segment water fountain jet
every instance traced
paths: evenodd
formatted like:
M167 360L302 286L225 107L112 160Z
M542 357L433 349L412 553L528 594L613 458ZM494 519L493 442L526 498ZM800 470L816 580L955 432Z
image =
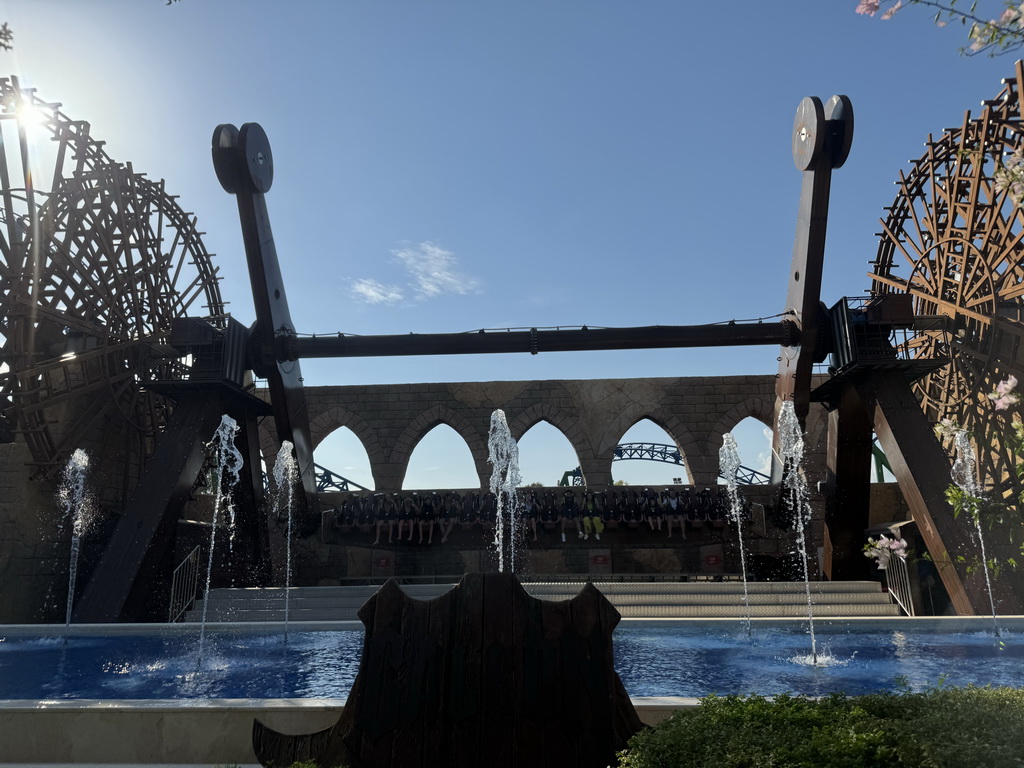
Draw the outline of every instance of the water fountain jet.
M520 519L520 507L518 492L521 482L518 458L518 446L510 432L504 411L499 409L492 412L488 437L489 463L493 464L489 487L496 499L495 540L494 544L498 559L498 572L504 572L507 558L509 573L516 573L516 556ZM506 543L506 526L508 539Z
M86 476L89 466L89 456L83 449L77 449L69 459L62 475L62 481L57 496L64 510L63 520L69 520L71 524L71 538L69 568L69 577L65 624L66 630L70 628L75 591L81 537L87 527L89 515L89 507L85 486Z
M751 634L751 621L745 548L743 537L743 528L742 511L737 486L737 474L741 461L736 440L730 432L723 436L723 444L719 452L720 466L727 487L729 502L729 517L736 526L741 563L741 572L743 584L743 595L745 611L745 618L744 625L748 639Z
M293 516L293 501L295 484L298 480L298 468L294 452L294 445L289 441L283 441L273 468L273 475L276 491L273 498L273 519L278 519L282 508L287 509L285 579L284 624L284 639L287 644L290 605L291 559Z
M203 606L201 617L196 666L198 670L202 663L203 649L215 551L216 536L222 506L227 510L229 523L234 522L234 505L232 491L239 481L243 462L242 455L233 442L239 427L237 422L225 413L215 434L208 446L215 456L213 481L215 488L207 565Z
M967 431L959 428L954 435L954 445L956 457L951 470L951 478L962 492L964 499L964 509L969 515L973 523L978 544L990 607L993 626L996 636L1000 637L1000 629L997 623L993 592L986 552L985 542L978 508L982 495L982 491L976 479L976 456Z
M779 417L781 459L784 467L783 485L787 493L787 499L794 514L794 522L798 547L797 554L802 565L806 593L808 625L811 643L811 659L814 666L818 665L818 655L814 627L814 622L806 544L806 528L810 520L809 495L806 478L803 472L804 443L802 429L792 401L786 401L782 405Z

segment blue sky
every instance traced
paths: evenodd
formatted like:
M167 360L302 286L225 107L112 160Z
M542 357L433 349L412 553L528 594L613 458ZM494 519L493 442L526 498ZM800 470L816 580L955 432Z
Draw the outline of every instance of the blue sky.
M935 28L922 8L908 8L887 22L855 15L853 0L709 3L516 0L512 2L182 0L169 7L159 0L0 2L0 14L15 31L15 51L1 55L6 69L72 117L88 120L112 156L165 181L196 216L220 267L230 312L245 324L253 318L235 205L215 180L208 151L217 123L260 121L274 146L275 178L268 202L296 328L302 333L406 333L537 326L688 324L769 316L782 312L800 182L789 151L793 117L802 96L844 93L853 100L857 124L851 158L834 176L823 298L865 294L880 214L893 197L896 174L923 151L922 142L996 94L1013 60L961 57L962 27ZM306 361L302 368L308 385L428 381L714 375L774 372L777 349L766 348ZM532 455L524 479L551 482L575 464L565 444L528 434L523 451ZM414 459L413 470L458 463L461 446L442 441ZM341 445L316 459L344 474L357 473L360 458ZM615 476L635 482L660 482L646 463L617 463Z

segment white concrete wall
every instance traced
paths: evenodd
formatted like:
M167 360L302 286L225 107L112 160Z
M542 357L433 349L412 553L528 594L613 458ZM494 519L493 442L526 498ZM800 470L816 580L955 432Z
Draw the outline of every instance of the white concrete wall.
M252 726L255 718L281 733L302 734L315 732L333 725L341 715L342 702L335 700L296 699L292 700L210 700L186 705L173 701L78 701L0 702L0 764L66 763L175 764L253 764L258 762L252 748ZM675 709L697 705L697 699L671 698L633 698L642 722L653 725L669 716Z

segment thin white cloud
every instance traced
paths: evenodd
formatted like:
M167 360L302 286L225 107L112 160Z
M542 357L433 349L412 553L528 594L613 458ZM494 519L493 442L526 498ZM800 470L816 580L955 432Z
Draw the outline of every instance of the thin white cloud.
M408 295L423 300L451 294L463 295L479 291L479 280L460 272L455 254L430 241L417 243L403 243L391 252L395 260L409 276L405 285L385 284L371 278L356 279L350 284L349 293L355 299L366 304L394 304L400 302Z
M433 242L426 241L419 243L409 243L391 252L409 274L412 280L412 288L421 299L431 298L445 294L466 294L476 292L479 288L479 280L459 272L457 258L453 252L445 250Z
M356 299L369 304L393 304L403 300L403 295L399 286L386 285L372 279L358 279L352 283L349 290L351 295Z

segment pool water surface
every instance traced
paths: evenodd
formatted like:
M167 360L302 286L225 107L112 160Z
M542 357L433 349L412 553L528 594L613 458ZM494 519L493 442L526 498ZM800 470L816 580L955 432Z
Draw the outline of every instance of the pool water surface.
M833 692L855 694L906 689L918 691L936 685L1006 685L1024 688L1024 637L1019 630L1004 631L998 639L990 629L955 632L868 628L817 631L818 665L811 664L809 636L804 625L755 626L749 636L739 623L684 622L666 625L628 625L624 622L613 635L617 671L630 696L686 696L799 693L818 696ZM346 698L357 671L362 647L363 631L292 631L286 643L281 633L207 632L200 660L198 634L180 630L155 634L77 635L68 638L10 635L0 636L0 700L97 699L153 699Z

